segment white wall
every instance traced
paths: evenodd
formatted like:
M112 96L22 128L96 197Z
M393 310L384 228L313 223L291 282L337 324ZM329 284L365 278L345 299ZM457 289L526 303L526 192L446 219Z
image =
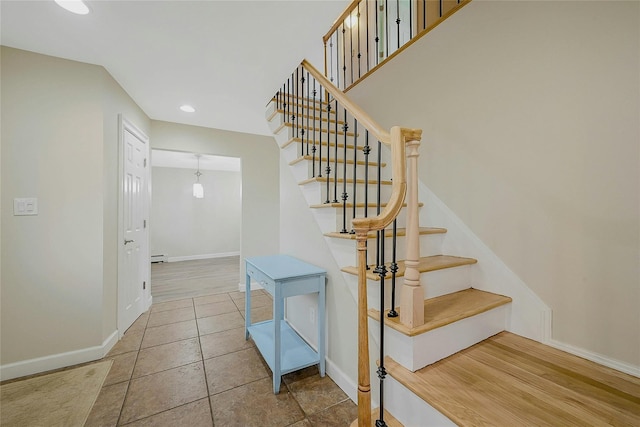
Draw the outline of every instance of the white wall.
M116 327L117 253L116 235L117 223L117 112L129 112L148 127L148 119L101 67L36 54L2 46L1 112L2 130L2 205L9 208L2 211L1 307L0 330L2 344L0 356L4 375L6 366L24 363L28 371L29 360L45 358L44 367L54 367L72 353L76 361L99 350L106 338L112 335ZM13 216L12 207L14 197L38 197L38 216Z
M559 342L640 367L640 159L639 2L500 2L475 0L348 93L384 126L399 125L424 129L419 178L443 201L553 310L553 338Z
M240 280L243 284L245 280L243 259L246 257L273 254L279 251L279 155L278 148L273 138L269 137L158 121L151 121L151 148L192 152L206 154L236 157L241 158L242 170L242 210L241 219L242 225L240 249L241 255L241 269Z
M197 199L193 196L194 170L180 168L152 167L153 186L150 225L151 254L167 254L170 259L237 253L240 249L241 205L241 172L203 170L200 179L206 195L203 199Z

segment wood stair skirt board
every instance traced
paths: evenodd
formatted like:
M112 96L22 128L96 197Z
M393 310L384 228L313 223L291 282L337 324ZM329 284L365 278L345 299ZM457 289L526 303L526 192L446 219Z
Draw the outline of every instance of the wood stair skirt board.
M447 255L434 255L436 256L420 257L418 269L422 273L460 266L474 264L478 261L474 259ZM367 278L370 280L379 281L380 277L372 271L377 267L372 264L367 272ZM406 267L403 259L398 262L398 270L395 277L403 277ZM341 271L358 276L358 269L354 266L341 268ZM391 272L388 272L384 279L391 279ZM387 267L391 266L387 263Z
M409 328L399 322L399 317L390 318L385 315L386 335L386 348L388 355L410 371L415 371L475 344L506 329L511 298L470 288L464 290L425 300L424 305L425 324L414 328ZM371 329L377 332L379 328L379 311L371 308L369 312Z
M640 379L603 366L508 332L502 332L473 346L413 373L403 367L391 357L385 357L388 383L385 387L389 397L386 407L405 425L439 425L480 426L600 426L608 425L640 426ZM403 411L405 400L414 406ZM453 422L449 425L442 414Z

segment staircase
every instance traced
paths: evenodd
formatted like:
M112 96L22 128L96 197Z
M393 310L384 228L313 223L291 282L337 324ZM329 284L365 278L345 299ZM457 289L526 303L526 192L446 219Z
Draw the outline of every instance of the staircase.
M505 354L504 371L510 374L534 367L536 375L554 377L560 372L567 376L557 381L565 386L584 373L576 374L540 358L522 363L521 347L543 354L545 346L503 331L510 330L526 336L535 336L527 322L536 317L535 308L528 314L522 288L510 286L512 297L489 291L487 283L497 277L508 283L508 278L494 273L461 250L445 253L442 249L461 246L445 244L449 230L439 224L418 224L418 211L429 207L418 201L417 166L419 131L394 128L389 134L401 144L392 145L390 154L378 141L386 136L373 121L311 65L304 60L267 107L266 117L281 149L282 158L290 169L350 289L358 305L359 323L358 425L365 426L379 418L378 411L371 412L371 394L381 393L384 398L374 397L383 409L385 425L517 425L543 425L527 423L529 419L551 420L526 411L550 403L542 396L539 404L531 404L533 392L521 392L529 385L516 383L488 387L475 387L484 377L505 379L504 373L487 373L476 363L479 373L465 373L470 363L467 358L484 362L493 356L493 365L501 365L495 354L485 355L499 347L513 345L515 357ZM635 420L636 411L640 416L640 381L625 378L622 387L631 391L613 412L623 410L622 421ZM526 415L495 411L484 394L490 392L500 399L514 399L505 404L522 409ZM373 372L369 360L369 339L380 350L378 371ZM463 397L459 388L442 386L457 376L465 377ZM560 414L572 414L566 419L577 422L572 402L567 408L550 408ZM369 379L372 373L387 379L372 388ZM580 362L567 358L563 363L572 366ZM407 294L420 296L419 300L406 299ZM614 419L607 411L601 419Z
M407 259L406 241L411 230L410 217L418 218L417 213L412 214L404 201L394 224L379 235L376 231L366 231L364 238L368 249L364 257L368 265L366 293L370 329L376 330L372 337L379 336L380 306L380 286L385 290L385 327L387 358L410 371L415 371L472 345L505 329L510 298L472 288L468 270L478 261L458 254L444 254L440 252L441 242L447 232L445 228L434 226L414 227L420 253L413 263ZM390 155L382 147L375 152L377 141L353 117L326 87L320 85L321 75L307 63L294 73L290 81L268 106L266 115L272 130L310 208L319 212L315 215L324 234L328 238L336 260L351 283L357 282L358 270L354 217L372 217L386 207L393 191L394 171L389 171ZM414 271L421 285L418 294L428 296L419 301L418 323L401 322L404 313L410 320L414 315L410 306L401 306L403 280L407 271ZM392 306L399 315L387 317ZM424 205L417 203L414 209L421 209ZM460 338L451 341L452 335Z

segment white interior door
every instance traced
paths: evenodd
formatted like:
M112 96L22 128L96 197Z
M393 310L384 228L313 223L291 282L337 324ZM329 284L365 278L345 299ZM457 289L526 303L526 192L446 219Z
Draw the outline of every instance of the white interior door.
M122 257L118 291L118 329L121 337L126 330L146 309L145 296L148 292L148 268L149 264L148 249L148 232L147 225L149 192L148 191L148 141L139 135L127 126L123 126L122 149L123 159L122 230L121 249Z

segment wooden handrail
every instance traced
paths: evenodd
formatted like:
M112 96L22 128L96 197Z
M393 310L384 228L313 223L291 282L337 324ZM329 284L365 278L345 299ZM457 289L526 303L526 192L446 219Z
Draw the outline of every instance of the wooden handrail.
M352 101L339 89L331 82L319 71L305 59L302 61L302 65L338 102L344 108L348 111L367 129L380 141L386 145L390 145L391 141L390 134L385 130L372 118L356 104Z
M336 20L332 26L327 33L323 37L323 41L326 45L326 43L333 34L338 28L358 5L362 0L353 0L352 2Z

